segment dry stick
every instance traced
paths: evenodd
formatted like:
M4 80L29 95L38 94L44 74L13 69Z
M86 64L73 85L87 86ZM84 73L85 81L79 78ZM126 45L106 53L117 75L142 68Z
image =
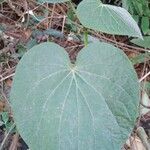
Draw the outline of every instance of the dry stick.
M38 1L30 0L31 1L36 4L38 4L38 6L33 9L32 10L32 11L36 9L39 9L37 8L41 6L46 7L44 8L50 10L48 11L53 11L49 8L47 8L48 7L43 4L36 2ZM53 12L57 15L61 15L59 13L55 12Z
M36 27L37 27L43 22L48 19L58 18L59 19L64 17L62 16L54 17L50 16L50 17L45 18L41 20L37 25L36 23Z
M88 32L92 34L97 37L98 37L103 40L110 42L116 45L117 43L118 46L125 47L138 50L141 51L145 51L150 52L150 50L146 49L133 46L125 44L126 43L116 42L113 40L104 36L102 38L102 36L98 34L98 35L93 31L92 30L88 30ZM81 25L75 22L71 21L74 25L78 26L78 27L83 29L84 27Z
M0 54L1 56L4 52L5 53L9 52L10 49L7 47L6 47L2 49L1 49Z
M78 47L83 47L84 45L85 44L81 44L79 45L71 46L66 48L66 49L70 49Z
M0 150L3 150L3 147L10 133L14 128L15 127L15 123L13 123L10 128L8 132L2 142L0 146Z
M11 1L12 0L7 0L9 7L19 16L21 16L20 12L18 11ZM18 5L18 4L17 3L17 5ZM21 5L20 4L20 6L21 6Z
M117 47L118 48L119 48L117 42L117 41L114 35L113 36L113 37L115 44Z
M2 96L4 97L6 103L5 107L7 111L8 110L9 113L11 113L10 103L4 91L4 84L5 83L1 82L1 87L0 91Z
M66 14L66 13L64 9L63 10L62 6L59 5L61 4L56 4L57 6L65 16Z
M117 42L113 40L106 37L102 37L100 35L96 35L101 37L99 37L99 38L108 41L106 42L110 42L114 44L115 45L117 45L122 48L122 47L127 50L129 51L130 50L126 48L128 48L135 49L141 51L145 51L150 52L150 50L145 49L133 46L132 46L119 42L115 43ZM78 27L83 28L83 26L75 22L72 22L72 23L77 25ZM91 33L94 35L96 34L92 31L88 31ZM55 14L60 15L56 12L53 13L57 13ZM47 6L43 5L41 5L45 7ZM33 0L30 1L34 2ZM37 3L37 2L34 3L38 4ZM49 9L50 11L52 10L50 9Z
M147 75L147 70L146 65L147 63L144 58L144 64L141 74L140 78L142 78L146 72Z
M25 9L27 13L27 23L26 21L25 29L27 29L29 24L29 21L30 17L28 4L27 0L24 1L25 5Z
M45 7L48 10L52 12L52 15L49 17L48 18L45 18L44 19L40 21L41 22L36 25L36 28L37 26L47 19L50 18L51 20L50 20L50 27L51 27L51 23L53 18L64 18L65 17L56 12L54 9L54 6L53 7L52 10L46 6L42 4L39 4L41 6ZM55 17L54 14L59 15L59 17ZM35 1L31 0L33 2L37 4ZM61 6L59 6L60 8ZM36 8L37 9L38 7ZM55 4L54 4L55 5ZM58 5L57 6L58 6Z
M16 134L13 136L12 142L9 148L9 150L16 150L17 148L19 138L19 134L18 133L14 133Z
M0 13L0 16L4 17L9 20L15 23L16 25L16 21L13 20L7 16L4 15Z
M99 38L112 43L116 45L116 44L120 47L121 47L125 48L126 47L130 49L131 47L131 49L135 49L141 51L145 51L150 52L150 50L149 50L142 48L137 47L129 45L119 42L117 42L113 40L106 37L103 37L99 35L95 35L98 36L99 36ZM76 25L80 28L83 28L83 26L77 23L72 21L72 23ZM32 0L31 1L37 4L39 4L40 7L41 5L47 9L47 7L46 6L36 2ZM90 30L89 30L90 33L94 35L96 34L92 31ZM53 12L58 15L60 15L56 12ZM52 11L51 10L51 9L48 8L48 10Z
M130 145L130 149L132 150L136 150L134 146L135 136L133 136L133 139L130 135L129 139Z
M64 33L64 25L65 27L66 16L64 14L62 26L62 31L60 32Z
M16 74L14 73L13 73L3 78L2 76L2 80L1 78L0 82L2 82L9 78L14 76Z
M146 149L146 150L150 150L150 143L148 142L148 138L147 134L146 134L144 129L142 128L144 127L138 127L137 130L137 134L141 140L143 144Z
M47 10L46 19L47 17L46 27L47 31L49 27L49 21L48 16L49 18L49 12ZM47 1L46 6L48 10L49 6L48 2ZM47 36L47 43L49 40L49 36Z
M118 46L125 47L138 50L141 51L143 51L150 52L150 50L146 49L133 46L125 44L126 43L116 42L113 40L104 36L105 37L100 37L103 39L116 45L117 43ZM94 34L92 30L91 33L93 33L95 36L95 32Z
M58 13L56 11L54 11L54 6L53 7L52 10L46 6L42 4L39 4L41 6L45 7L45 9L46 9L50 11L54 14L49 17L48 18L51 18L52 21L53 18L63 18L63 16ZM46 19L47 19L47 18L44 18L42 21L40 21L40 23L38 23L36 26L37 26ZM59 17L56 17L54 16L55 13L56 15L59 15ZM37 4L38 3L32 0L31 1ZM36 8L37 9L38 7ZM54 5L56 5L54 4ZM34 9L33 9L34 10ZM51 21L50 21L51 22ZM50 27L51 27L51 26Z
M15 66L10 69L6 71L1 75L0 76L1 78L7 75L8 74L14 73L16 68Z
M150 75L150 71L142 77L139 81L140 82L141 82Z
M50 23L49 27L51 28L52 26L52 22L54 15L55 9L55 5L54 3L51 16ZM47 8L48 10L48 7Z
M38 3L38 5L38 6L35 7L31 10L33 11L37 9L41 6L43 6L43 4L39 3L41 4ZM37 3L37 2L33 1L35 0L29 0L35 3L36 5Z
M46 29L50 28L49 27L49 21L48 16L49 18L49 12L47 10L46 19L47 17L47 22ZM48 10L49 6L49 5L47 1L46 6Z

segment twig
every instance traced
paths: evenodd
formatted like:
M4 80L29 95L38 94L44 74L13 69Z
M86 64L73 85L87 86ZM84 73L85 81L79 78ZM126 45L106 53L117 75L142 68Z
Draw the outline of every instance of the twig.
M15 123L13 123L10 128L8 132L4 138L0 146L0 150L3 150L3 147L9 135L14 128L15 127Z
M7 75L8 74L14 73L16 68L16 66L12 67L11 69L9 69L6 71L1 75L0 76L1 78Z
M142 77L139 81L140 82L141 82L150 75L150 71Z
M62 26L62 31L60 32L64 33L64 25L65 27L66 16L64 14Z
M118 47L122 47L125 48L126 47L130 49L131 47L131 49L135 49L141 51L143 51L150 52L150 50L142 48L136 46L132 46L124 43L118 42L104 36L103 37L101 36L99 37L99 35L95 34L94 31L90 31L92 34L104 40L112 43L115 45L116 45L117 43Z
M19 10L18 12L18 8L17 10L16 8L11 1L12 0L7 0L9 7L19 16L23 15L22 14Z
M14 76L16 74L14 73L11 74L1 79L0 82L2 82L9 78Z
M10 49L7 47L6 47L2 49L1 49L0 54L1 56L4 52L5 53L9 52Z
M100 34L96 34L93 30L88 30L88 32L95 36L96 38L97 36L100 40L104 40L113 44L116 45L116 46L122 48L123 49L127 48L125 49L129 48L127 49L134 49L139 51L150 52L150 50L149 49L141 48L136 46L132 46L121 42L118 42L106 37L107 36L101 36ZM72 23L82 29L85 28L83 26L73 21L71 21Z
M54 15L55 9L55 5L54 3L52 10L50 21L50 23L49 27L51 28L52 26L52 22Z
M19 134L17 133L15 133L13 137L12 142L9 148L9 150L16 150L17 148L17 146L19 138Z
M56 5L61 11L64 15L65 17L66 15L66 13L62 6L60 4L56 4Z

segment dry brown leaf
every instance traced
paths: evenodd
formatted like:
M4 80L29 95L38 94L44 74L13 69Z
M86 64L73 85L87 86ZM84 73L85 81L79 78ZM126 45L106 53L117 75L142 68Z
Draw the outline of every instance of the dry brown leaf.
M0 112L3 112L4 111L5 103L2 101L0 101Z
M138 138L140 137L134 136L136 137L131 137L127 140L126 144L129 148L129 150L146 150L142 143L142 141Z
M9 87L11 87L12 83L12 80L10 79L6 79L8 80L5 80L6 85Z

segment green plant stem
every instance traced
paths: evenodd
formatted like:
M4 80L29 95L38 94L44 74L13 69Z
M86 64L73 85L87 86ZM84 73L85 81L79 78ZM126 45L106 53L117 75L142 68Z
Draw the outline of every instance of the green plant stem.
M88 44L88 32L85 28L84 35L84 45L87 46Z

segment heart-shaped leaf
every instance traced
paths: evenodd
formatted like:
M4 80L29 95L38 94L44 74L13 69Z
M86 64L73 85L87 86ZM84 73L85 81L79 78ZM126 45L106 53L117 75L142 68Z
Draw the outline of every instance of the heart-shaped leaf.
M71 64L67 54L63 48L53 43L44 43L33 47L30 51L25 54L19 63L13 83L11 94L11 100L15 121L20 134L29 146L31 150L113 150L119 150L131 131L137 116L137 108L139 97L139 88L136 75L131 64L121 50L105 43L95 42L82 49L78 55L77 60L75 64Z
M92 29L110 34L125 35L142 38L142 36L139 28L137 24L128 12L123 8L110 5L104 4L99 0L84 0L78 5L77 10L77 15L81 23L86 27Z
M71 0L38 0L38 2L43 3L61 3L66 2Z

